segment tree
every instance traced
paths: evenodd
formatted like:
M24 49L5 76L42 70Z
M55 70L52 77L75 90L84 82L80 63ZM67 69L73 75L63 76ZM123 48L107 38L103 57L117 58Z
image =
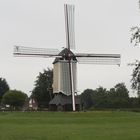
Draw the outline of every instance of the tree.
M2 101L3 104L6 104L11 105L9 106L13 109L17 109L23 106L27 97L28 96L24 93L20 91L16 90L11 90L7 91L3 96Z
M38 106L42 108L48 107L49 105L50 100L53 98L52 88L53 78L53 70L48 68L47 70L43 70L42 74L41 71L37 77L37 80L35 82L35 86L32 92L32 97L35 98L38 103Z
M9 86L4 78L0 78L0 101L1 103L2 96L9 90Z
M131 85L132 89L136 90L139 97L140 97L140 61L136 60L135 65L134 63L135 67L132 74L132 79L131 80L132 84Z
M95 107L98 108L107 108L109 103L108 102L108 94L107 96L108 93L106 89L107 88L104 88L100 86L101 87L98 87L95 91L93 95L93 100L95 104Z
M131 43L135 42L134 43L134 46L138 46L136 45L140 44L140 28L137 26L133 27L131 29L132 34L131 35ZM139 5L139 10L140 8L140 0L138 1Z
M115 95L116 93L115 88L110 88L110 90L108 92L108 96L111 97L111 98L117 96Z
M128 94L129 92L124 83L119 83L115 85L114 88L111 88L108 93L108 99L110 104L109 108L128 108L130 106L129 103L129 94Z
M131 85L132 89L136 90L139 97L140 97L140 61L136 60L135 63L130 64L130 65L134 65L135 67L132 74L132 79L131 80L132 84ZM137 26L133 27L131 29L132 34L131 37L131 43L135 42L134 43L134 46L138 46L136 45L140 44L140 28ZM139 1L139 10L140 8L140 0Z
M104 98L108 97L107 96L107 92L106 88L104 88L100 86L100 87L96 89L96 94L101 97Z
M84 109L88 109L93 106L94 102L93 101L93 94L95 92L91 89L87 89L85 90L84 90L80 97L81 97L81 101Z
M114 88L115 88L115 92L117 97L119 97L128 98L129 96L128 92L129 94L129 92L124 83L119 83L117 84L116 84Z
M132 27L131 30L132 34L131 35L131 43L135 42L134 43L134 46L137 46L140 42L140 28L136 26L137 27Z

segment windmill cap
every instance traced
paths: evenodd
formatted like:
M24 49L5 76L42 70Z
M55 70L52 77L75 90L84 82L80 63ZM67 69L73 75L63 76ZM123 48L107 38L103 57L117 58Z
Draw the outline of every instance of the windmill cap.
M65 60L63 59L68 60L70 56L71 58L72 56L72 60L78 61L77 60L73 52L67 48L63 49L58 55L59 56L63 56L61 57L56 57L53 63L54 64L61 60Z

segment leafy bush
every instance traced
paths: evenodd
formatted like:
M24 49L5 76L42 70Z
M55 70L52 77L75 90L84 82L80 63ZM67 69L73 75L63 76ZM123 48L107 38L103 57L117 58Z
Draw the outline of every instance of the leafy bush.
M7 104L8 106L9 104L11 108L14 109L18 109L23 106L27 97L28 96L24 93L20 91L15 90L11 90L9 91L4 94L2 99L2 103L6 105Z

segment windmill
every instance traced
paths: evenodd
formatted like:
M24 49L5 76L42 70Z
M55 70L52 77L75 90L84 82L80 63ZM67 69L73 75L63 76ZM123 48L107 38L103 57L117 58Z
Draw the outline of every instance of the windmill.
M14 55L17 56L34 57L55 58L54 62L53 63L53 93L55 93L56 97L58 93L62 93L62 96L65 95L65 97L71 97L71 103L73 111L77 110L76 109L75 104L75 94L77 91L77 61L78 63L87 64L97 64L116 65L120 65L120 54L106 54L78 53L74 53L71 51L75 49L75 41L74 22L74 5L65 4L64 7L65 18L66 36L66 48L63 48L62 52L57 49L34 48L19 46L15 46L14 49ZM56 100L58 99L56 98L54 97Z

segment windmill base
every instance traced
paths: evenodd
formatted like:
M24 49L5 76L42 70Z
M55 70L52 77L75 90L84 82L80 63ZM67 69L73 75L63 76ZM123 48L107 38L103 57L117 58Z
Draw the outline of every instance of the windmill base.
M61 93L58 94L57 93L51 101L50 100L49 106L49 110L52 111L72 111L73 110L72 107L72 96L67 96ZM76 96L75 97L75 101L76 105L75 103L76 109L76 111L80 111L81 107L80 99Z

